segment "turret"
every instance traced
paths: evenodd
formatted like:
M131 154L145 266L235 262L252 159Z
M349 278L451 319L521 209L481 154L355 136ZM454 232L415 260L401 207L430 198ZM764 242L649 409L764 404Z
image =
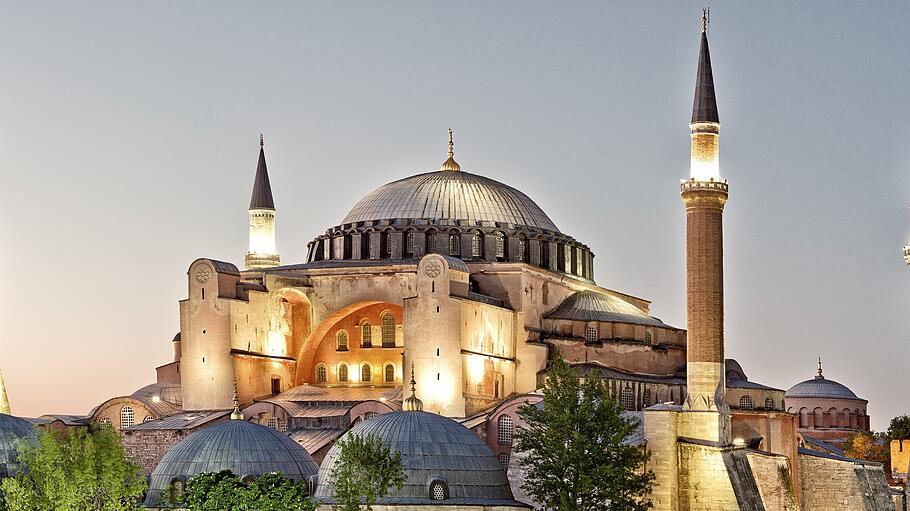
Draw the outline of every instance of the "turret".
M279 266L280 259L276 249L275 232L276 212L269 179L264 151L264 139L260 134L260 150L256 173L249 209L249 250L245 258L246 269L258 269Z
M686 244L687 334L687 396L680 424L679 436L725 445L730 443L730 424L729 409L725 400L723 251L723 210L728 197L727 181L720 179L718 160L719 119L717 110L707 35L708 12L703 13L697 77L691 125L691 177L681 183L681 196L685 205L687 230Z

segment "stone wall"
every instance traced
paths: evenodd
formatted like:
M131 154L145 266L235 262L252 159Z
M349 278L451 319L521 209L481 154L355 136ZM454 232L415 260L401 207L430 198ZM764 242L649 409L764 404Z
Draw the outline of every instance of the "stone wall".
M123 434L121 441L126 457L139 465L144 474L150 474L154 469L168 450L185 438L184 432L180 430L148 430L127 432Z
M890 446L891 468L891 477L900 480L907 480L908 468L910 466L910 440L892 440Z
M799 456L799 464L802 489L801 496L802 511L831 510L893 511L894 507L881 464L857 462L844 458L806 454L803 450Z
M778 455L770 455L755 451L747 451L747 456L751 470L763 504L764 508L768 510L777 510L798 511L799 507L797 495L794 490L790 464L787 457Z
M730 450L715 447L679 442L678 446L679 474L679 511L714 510L723 510L736 511L741 510L758 511L763 509L754 505L754 500L758 498L758 491L748 469L748 461L730 457ZM740 502L739 497L749 497L744 490L752 490L754 499Z

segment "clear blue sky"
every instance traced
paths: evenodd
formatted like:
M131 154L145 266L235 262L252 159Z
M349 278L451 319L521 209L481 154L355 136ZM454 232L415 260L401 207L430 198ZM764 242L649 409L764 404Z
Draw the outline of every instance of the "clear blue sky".
M246 211L257 156L259 132L263 130L279 219L279 248L284 262L303 261L308 240L341 220L357 199L385 182L437 167L444 158L447 127L455 128L457 158L463 168L516 186L535 199L560 227L594 249L598 284L653 300L653 314L684 327L684 216L677 185L688 173L688 123L694 86L701 4L696 2L502 2L220 2L94 3L4 2L0 24L0 261L4 270L0 307L0 362L15 412L26 415L54 412L83 413L106 398L131 392L154 379L153 367L170 361L170 339L179 328L177 301L185 296L187 266L200 255L241 263L246 243ZM866 397L877 430L894 414L910 412L910 395L904 391L910 348L910 273L899 252L910 236L910 103L907 99L910 10L903 4L725 2L713 7L710 37L721 123L721 173L730 180L731 196L726 212L727 353L741 362L751 379L782 388L813 376L816 356L824 358L825 373Z

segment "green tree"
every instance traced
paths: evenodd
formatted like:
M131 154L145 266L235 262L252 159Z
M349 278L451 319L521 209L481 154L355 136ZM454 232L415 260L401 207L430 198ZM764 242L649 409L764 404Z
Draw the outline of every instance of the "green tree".
M120 442L119 434L109 428L103 428L92 434L81 429L67 432L41 431L36 444L24 443L19 447L19 460L23 468L15 477L4 479L0 487L5 495L5 503L8 511L128 511L137 509L139 499L146 489L146 480L141 474L138 466L125 458Z
M293 481L278 473L266 474L248 483L242 481L230 471L226 470L216 473L205 473L197 475L188 481L184 494L178 499L188 511L313 511L318 507L316 502L309 498L308 483L304 481ZM164 504L173 505L178 503L165 501Z
M910 415L902 415L897 417L892 418L886 433L888 440L895 440L910 439Z
M846 456L857 459L874 462L881 463L886 467L886 470L890 470L890 442L886 434L863 431L859 431L848 436L845 441L844 448Z
M608 387L601 379L588 378L581 384L575 370L561 359L556 359L549 368L543 391L542 406L530 405L522 407L517 413L528 425L516 431L516 451L526 453L520 464L528 471L522 488L546 509L565 511L609 510L637 511L651 508L649 496L654 475L644 469L648 454L642 448L626 443L638 424L636 420L624 417L620 406L610 395Z
M334 509L338 511L359 511L362 505L366 511L370 511L379 498L385 497L393 487L397 489L401 488L406 479L402 464L400 452L392 453L389 445L384 443L379 437L372 435L361 436L356 434L350 434L338 442L338 455L330 475L334 483Z

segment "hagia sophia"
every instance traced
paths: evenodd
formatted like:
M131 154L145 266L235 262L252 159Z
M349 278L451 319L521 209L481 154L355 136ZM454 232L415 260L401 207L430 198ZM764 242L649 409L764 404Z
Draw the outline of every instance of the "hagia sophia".
M128 395L110 397L83 416L50 414L30 419L13 418L0 376L0 478L16 474L15 440L35 438L34 428L112 428L120 432L125 451L150 477L146 506L159 507L165 495L177 500L192 475L228 468L245 479L276 471L310 483L314 496L326 506L332 503L334 443L350 431L375 434L402 453L408 482L379 503L381 509L417 509L444 504L462 509L525 509L536 504L522 489L521 453L512 452L513 434L522 424L516 410L539 402L549 363L559 356L577 368L583 378L603 378L628 415L642 422L633 440L651 453L647 466L656 476L652 498L654 510L904 510L903 497L890 489L882 465L845 457L843 446L848 434L870 428L867 401L823 374L821 361L787 391L750 380L744 367L724 353L723 213L732 185L720 176L718 139L720 130L706 22L703 18L691 120L691 175L679 183L686 219L687 325L673 326L650 314L650 301L596 283L591 248L556 225L532 199L514 187L462 168L456 160L453 133L449 130L447 155L438 170L400 177L368 193L339 222L311 240L305 262L283 262L276 247L278 212L261 137L249 208L249 245L243 265L202 257L188 265L186 296L179 301L180 329L172 338L173 359L156 367L157 381Z

